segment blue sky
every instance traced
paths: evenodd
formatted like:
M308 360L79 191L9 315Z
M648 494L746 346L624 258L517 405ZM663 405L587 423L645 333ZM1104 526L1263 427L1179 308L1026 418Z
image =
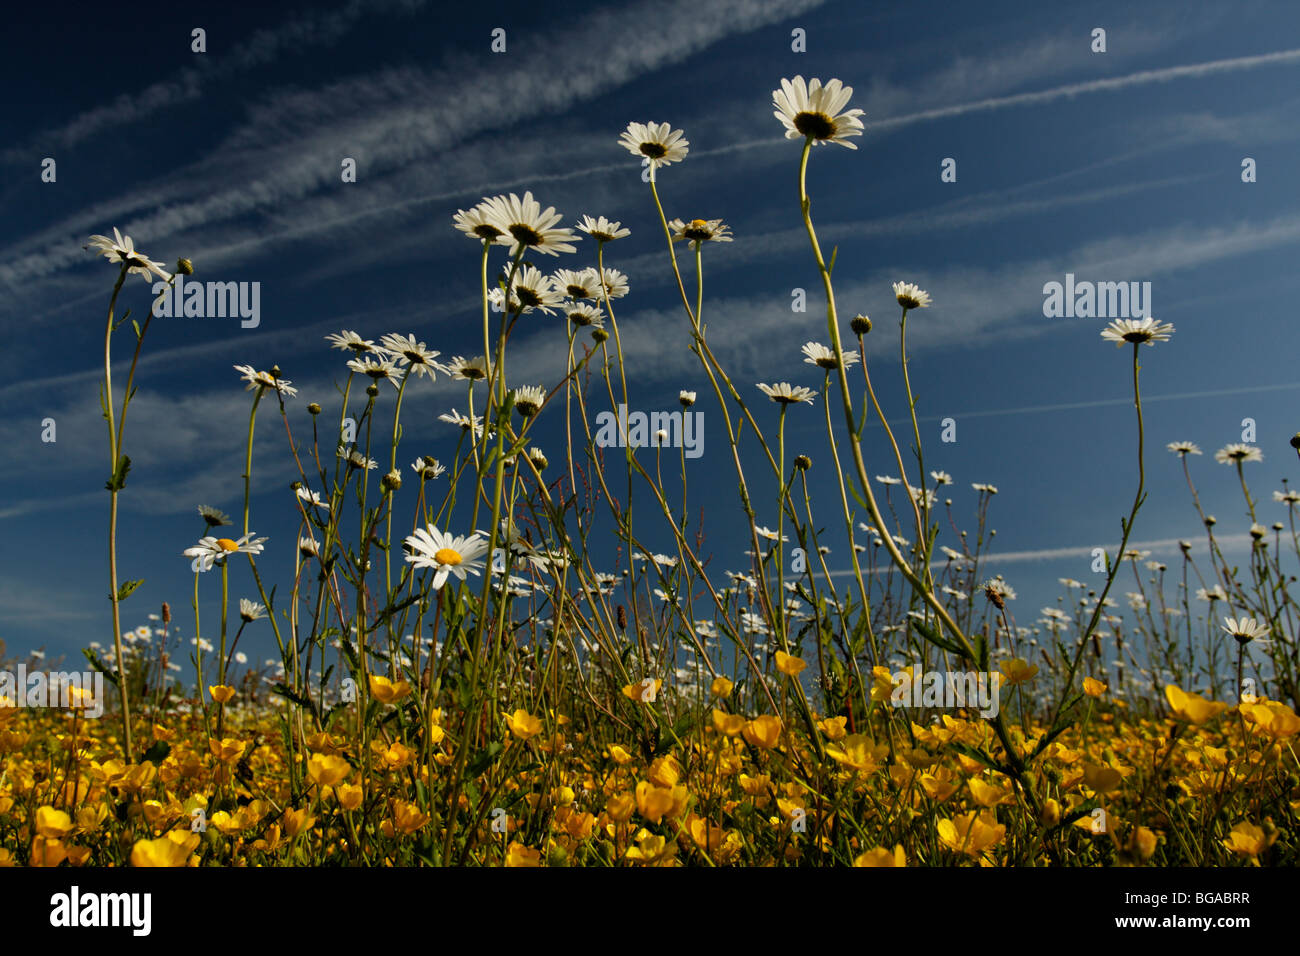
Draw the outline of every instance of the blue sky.
M1286 516L1268 495L1296 470L1288 439L1300 426L1291 305L1299 291L1300 197L1294 116L1300 103L1300 16L1292 5L1244 2L1218 9L1174 3L868 5L800 0L523 5L459 8L395 2L164 6L138 17L101 5L73 12L34 4L11 11L0 75L9 91L2 143L4 378L0 635L12 650L42 646L57 654L112 637L107 595L107 441L97 402L104 311L115 270L82 249L89 235L119 227L156 260L193 259L200 279L261 282L261 325L245 330L233 319L160 319L149 332L125 442L134 465L121 505L121 576L147 581L123 608L127 627L168 600L187 634L192 575L180 552L200 534L199 503L238 513L248 401L232 365L279 366L301 391L291 413L301 430L307 400L335 410L344 361L323 342L328 331L412 332L445 355L477 353L477 247L451 228L451 214L493 193L528 190L566 216L609 215L633 231L608 249L606 263L629 273L632 292L618 311L638 409L670 409L682 387L706 393L640 167L615 141L629 121L665 121L685 130L692 153L658 177L669 217L726 219L737 240L705 249L709 341L762 420L775 429L775 411L751 385L759 381L820 382L798 347L828 337L795 192L799 148L772 117L771 90L793 74L843 79L866 114L859 149L817 148L808 181L824 246L838 245L837 292L843 314L869 313L873 380L890 417L904 416L892 280L916 281L935 301L908 323L928 467L951 472L957 521L974 532L975 481L998 486L991 523L1021 624L1056 599L1058 576L1088 579L1091 547L1115 547L1135 483L1128 355L1098 338L1104 320L1044 317L1042 285L1053 280L1150 281L1154 316L1177 326L1173 341L1143 352L1149 498L1133 538L1173 565L1177 540L1200 532L1170 440L1196 440L1207 454L1193 461L1203 500L1232 542L1249 527L1233 472L1211 459L1253 417L1265 462L1247 467L1265 524ZM287 485L294 477L279 421L268 407L257 426L252 530L271 536L261 568L287 586L295 531ZM445 380L407 391L403 462L425 452L449 459L458 433L435 418L465 398ZM553 384L564 369L562 320L535 315L513 341L512 384ZM731 499L709 497L705 528L715 569L743 569L743 514ZM704 458L689 464L693 488L734 488L720 418L707 416ZM791 410L786 447L828 464L819 406ZM874 429L866 452L870 474L896 474ZM124 302L143 315L149 289L132 277ZM589 241L556 264L580 269L595 255ZM941 418L957 419L957 443L939 443ZM847 548L830 536L832 567L848 567ZM807 313L790 312L794 287L809 290ZM357 183L339 181L342 158L357 160ZM268 628L248 640L255 655L272 647ZM192 28L206 29L207 53L191 52ZM1256 160L1258 182L1241 182L1242 158ZM940 182L944 158L957 159L957 182ZM815 488L829 495L829 467L814 467ZM506 53L489 51L495 27L506 29ZM44 418L57 420L57 442L40 441ZM649 526L644 539L667 551L671 539ZM1106 53L1091 52L1093 28L1106 29ZM806 30L807 53L791 51L793 29ZM40 181L44 158L57 161L56 182ZM823 497L819 513L834 527L833 498Z

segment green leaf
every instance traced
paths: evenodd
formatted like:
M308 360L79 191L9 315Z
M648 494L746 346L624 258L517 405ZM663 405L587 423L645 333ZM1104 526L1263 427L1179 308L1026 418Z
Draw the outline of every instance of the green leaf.
M112 491L121 490L124 486L126 476L131 466L131 460L128 456L123 455L119 460L115 471L105 486L107 490Z
M119 603L123 601L128 597L144 583L144 579L138 580L130 580L123 583L119 588L117 596L117 602ZM110 593L110 601L113 597Z
M943 649L964 657L965 653L960 647L949 641L940 637L936 631L923 622L913 618L912 625L925 639Z
M141 762L147 761L152 763L156 766L166 759L171 751L170 745L164 741L158 740L142 755Z
M289 700L294 703L304 707L311 708L311 702L305 698L293 691L286 685L282 683L278 683L271 686L272 692Z
M117 675L98 656L94 650L87 648L83 648L82 652L95 671L101 673L115 688L120 684Z
M138 324L139 323L132 319L132 326L135 332L137 340L138 341L142 338L142 334L140 328Z

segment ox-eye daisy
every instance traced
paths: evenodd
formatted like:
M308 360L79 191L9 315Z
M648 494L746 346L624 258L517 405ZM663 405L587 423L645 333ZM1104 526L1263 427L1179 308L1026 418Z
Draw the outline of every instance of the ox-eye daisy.
M773 401L781 404L812 403L816 394L810 389L800 386L793 386L786 382L782 382L775 385L769 385L762 383L757 383L757 387Z
M127 263L127 274L140 274L149 282L151 274L156 275L164 281L170 281L172 276L158 264L134 248L131 237L122 235L115 226L113 239L102 235L92 235L86 248L103 255L111 262Z
M233 553L260 554L263 550L263 544L268 538L253 538L252 533L248 533L238 539L220 538L206 536L200 539L196 546L185 549L184 555L193 559L192 566L196 571L209 571L216 562L225 560L226 556Z
M894 282L893 287L897 302L907 310L928 307L932 301L929 293L921 289L913 283L901 282Z
M478 576L483 565L482 559L487 550L487 545L476 533L468 536L454 536L440 531L432 524L423 529L418 529L404 539L404 546L409 550L404 559L418 568L431 568L436 571L431 585L434 590L440 589L451 574L463 583L468 572Z
M683 138L683 130L672 130L669 124L643 123L631 122L621 135L619 143L634 155L643 158L650 168L652 179L655 169L683 160L688 152L689 142Z
M860 108L840 112L852 96L853 87L844 87L839 79L832 79L823 86L819 78L813 78L807 85L801 75L791 80L782 78L781 89L773 91L774 116L786 127L788 139L810 138L815 144L836 143L851 149L858 148L846 138L862 135L863 124L859 117L864 113Z
M542 208L529 191L521 199L513 192L507 198L497 197L489 202L494 210L490 222L501 229L503 234L495 241L511 247L511 255L517 255L528 249L551 255L576 252L575 246L569 244L579 239L570 228L554 226L563 216L552 207Z
M576 228L601 242L611 241L629 236L631 230L621 227L621 222L616 221L611 222L603 216L594 219L588 215L584 215L582 220L576 224Z
M1262 452L1256 447L1247 444L1233 443L1222 448L1214 454L1217 462L1226 463L1258 462L1263 460Z
M1153 345L1157 342L1169 341L1171 335L1175 330L1172 324L1159 322L1151 317L1139 319L1121 319L1111 322L1107 328L1100 333L1104 339L1115 342L1118 348L1127 343Z

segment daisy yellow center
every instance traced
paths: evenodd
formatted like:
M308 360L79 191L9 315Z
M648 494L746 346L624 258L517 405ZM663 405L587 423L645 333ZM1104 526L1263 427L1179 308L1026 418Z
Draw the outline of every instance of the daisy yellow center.
M653 159L659 159L666 155L667 149L659 143L655 142L642 142L639 147L640 151L645 155Z
M238 548L237 542L228 538L221 538L216 541L217 546L227 552L235 552Z
M434 557L440 564L454 566L463 563L463 558L461 554L452 548L442 548L435 552Z
M700 219L695 219L690 222L689 227L692 229L707 229L707 221Z
M822 140L830 138L836 131L836 127L830 118L823 113L809 112L800 112L794 117L793 124L798 131L806 136L811 136L815 139Z

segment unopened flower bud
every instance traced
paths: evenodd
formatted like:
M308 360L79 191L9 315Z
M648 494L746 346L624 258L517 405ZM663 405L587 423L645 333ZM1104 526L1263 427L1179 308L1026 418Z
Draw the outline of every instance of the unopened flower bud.
M179 274L186 275L192 275L194 271L192 261L186 258L177 259L176 267L174 271Z
M863 314L859 314L854 316L850 323L852 331L859 337L863 336L871 331L872 325L870 318Z

